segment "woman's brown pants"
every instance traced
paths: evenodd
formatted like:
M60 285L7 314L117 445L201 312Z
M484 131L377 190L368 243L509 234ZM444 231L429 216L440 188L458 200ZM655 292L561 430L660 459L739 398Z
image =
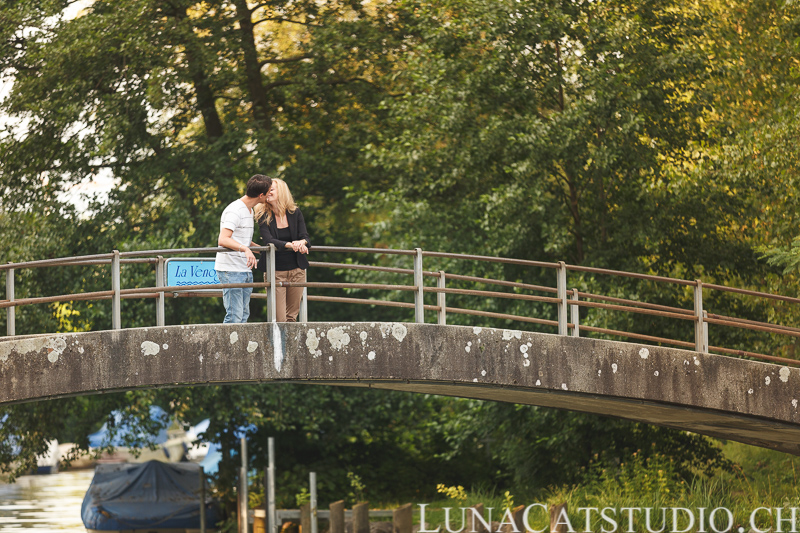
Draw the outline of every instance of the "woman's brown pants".
M279 322L296 322L299 313L304 287L276 287L276 320ZM306 281L306 273L304 269L299 268L287 271L275 271L276 282L285 282L302 283Z

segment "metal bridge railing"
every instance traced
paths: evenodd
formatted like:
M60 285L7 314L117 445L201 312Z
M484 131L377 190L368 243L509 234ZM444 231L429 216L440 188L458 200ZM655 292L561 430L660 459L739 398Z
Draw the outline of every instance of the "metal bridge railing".
M307 302L312 301L370 305L414 309L414 322L425 323L425 311L435 312L438 324L447 324L447 314L462 314L551 326L561 335L579 336L584 332L601 334L691 349L700 353L714 352L754 358L777 363L800 365L800 361L778 356L708 345L708 324L799 338L798 328L709 313L704 308L703 291L718 291L800 305L800 299L791 297L694 281L575 265L495 257L414 250L320 246L314 248L314 253L399 255L413 258L413 269L349 263L310 262L311 267L341 270L355 270L412 276L413 284L308 282L300 283L276 282L274 267L275 248L271 245L267 247L251 247L253 251L267 253L267 271L263 282L240 284L193 285L165 286L165 257L195 254L208 254L228 250L224 248L193 248L120 252L13 263L0 266L6 273L6 298L0 301L0 309L6 309L7 336L15 336L15 308L28 305L87 300L112 300L112 329L122 329L121 300L136 298L152 298L156 300L156 327L165 325L165 300L169 297L220 297L222 288L247 287L266 289L266 293L253 292L252 299L266 298L268 320L275 320L275 287L304 287L304 294L299 319L304 322L308 320ZM111 290L15 299L15 270L59 266L91 266L111 264ZM607 275L689 287L693 290L693 309L688 309L586 292L567 287L568 272ZM690 322L694 324L694 342L580 324L580 307L645 315ZM423 267L424 258L491 263L554 270L554 287L439 271L425 271ZM556 305L556 320L534 316L515 315L446 305L448 295L507 299ZM378 299L308 294L308 289L358 289L413 292L414 303ZM155 284L149 287L121 288L120 267L126 264L155 264ZM465 289L448 287L447 282L466 282L543 293L547 296L492 290ZM436 295L436 305L424 304L425 292ZM435 286L425 285L424 278L436 278Z

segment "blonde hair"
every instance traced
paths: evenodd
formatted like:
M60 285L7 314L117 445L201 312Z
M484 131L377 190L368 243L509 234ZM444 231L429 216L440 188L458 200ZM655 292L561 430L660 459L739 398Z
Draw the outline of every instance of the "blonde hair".
M273 213L273 207L269 204L260 204L255 207L255 217L258 222L270 223L275 214L293 213L298 208L289 189L287 184L282 179L274 178L271 181L276 185L277 205L277 212Z

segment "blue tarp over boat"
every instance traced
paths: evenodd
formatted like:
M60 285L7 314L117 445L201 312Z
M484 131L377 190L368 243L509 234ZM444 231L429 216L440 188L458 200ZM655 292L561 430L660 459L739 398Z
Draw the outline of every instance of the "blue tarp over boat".
M164 463L155 460L140 464L101 464L97 466L94 477L84 499L81 510L83 523L88 530L111 531L138 529L200 529L200 466L192 463ZM206 503L206 525L210 529L221 519L216 506Z

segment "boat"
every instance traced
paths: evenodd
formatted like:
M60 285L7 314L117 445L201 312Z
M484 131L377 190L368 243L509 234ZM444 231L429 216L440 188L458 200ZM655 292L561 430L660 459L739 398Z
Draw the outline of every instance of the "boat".
M61 457L61 452L58 440L52 440L48 442L48 450L44 454L37 457L37 465L36 474L57 474L59 470L59 466Z
M216 531L216 523L221 520L221 509L217 502L209 498L201 487L201 466L193 463L168 463L154 460L143 463L110 463L97 465L94 477L82 503L81 515L84 525L89 533L113 531L125 533L187 533L192 529L196 533L201 527L201 508L205 514L205 524L208 531Z
M184 429L184 425L173 420L160 430L156 436L139 433L123 422L121 413L114 411L115 428L112 432L106 423L96 432L88 436L90 451L111 446L114 450L104 452L98 459L97 463L141 463L153 460L172 463L187 461L198 462L202 460L208 448L207 444L200 441L198 436L206 430L209 424L208 418L195 426ZM169 415L158 406L150 406L150 418L155 422L165 421ZM134 436L142 442L151 444L153 447L145 446L135 450L125 446L126 437Z

